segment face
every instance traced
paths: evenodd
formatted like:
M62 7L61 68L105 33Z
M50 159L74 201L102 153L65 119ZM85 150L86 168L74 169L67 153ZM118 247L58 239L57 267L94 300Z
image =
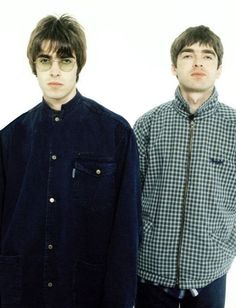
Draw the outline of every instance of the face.
M36 60L42 57L49 60L53 60L51 68L43 72L36 63L36 70L38 81L44 97L48 104L52 106L56 109L60 109L59 106L66 103L75 96L76 92L77 62L74 55L74 65L71 71L64 71L60 68L59 63L62 59L57 57L56 51L49 51L49 43L45 41L42 45L42 49Z
M185 93L196 92L203 93L203 94L213 90L216 79L220 76L221 70L221 65L218 69L218 59L216 54L213 48L205 45L201 45L198 43L188 46L184 47L178 56L177 61L177 65L172 67L172 72L178 79L181 90Z

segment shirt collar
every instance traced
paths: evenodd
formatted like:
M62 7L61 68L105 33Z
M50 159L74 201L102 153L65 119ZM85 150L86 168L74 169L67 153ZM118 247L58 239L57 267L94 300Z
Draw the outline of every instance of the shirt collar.
M218 95L218 94L215 88L214 88L212 93L210 97L202 104L194 114L195 119L196 118L202 118L208 116L216 111L219 106ZM179 87L178 87L175 92L175 98L173 102L174 107L176 108L178 112L185 116L189 116L190 114L190 109L188 104L182 95Z

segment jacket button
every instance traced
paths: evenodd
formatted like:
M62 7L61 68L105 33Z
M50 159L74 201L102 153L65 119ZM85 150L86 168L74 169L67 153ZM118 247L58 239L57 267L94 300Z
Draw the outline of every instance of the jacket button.
M57 115L54 119L55 122L59 122L60 120L60 119Z
M57 158L57 156L55 155L53 155L51 156L52 160L56 160Z
M47 284L49 288L53 287L53 283L52 282L48 282L48 284Z
M53 245L51 244L49 244L48 247L49 250L52 250L53 249Z
M97 169L96 172L97 175L100 175L101 174L101 170L99 169Z
M54 198L50 198L49 201L50 203L54 203L55 201L55 199Z

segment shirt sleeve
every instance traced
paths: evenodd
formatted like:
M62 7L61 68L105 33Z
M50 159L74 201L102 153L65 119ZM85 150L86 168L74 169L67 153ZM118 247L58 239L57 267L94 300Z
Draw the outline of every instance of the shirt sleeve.
M140 229L141 231L140 194L139 169L138 152L135 137L133 132L130 128L126 133L122 141L119 146L117 157L119 168L118 173L119 185L116 209L113 224L113 228L110 243L106 274L104 288L104 297L101 307L106 308L132 308L134 304L136 294L137 274L137 257Z

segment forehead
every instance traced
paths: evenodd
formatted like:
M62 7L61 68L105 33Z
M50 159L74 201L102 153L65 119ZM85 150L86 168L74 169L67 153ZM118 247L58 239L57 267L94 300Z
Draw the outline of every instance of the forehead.
M195 43L194 44L187 46L183 47L181 51L180 50L180 54L184 52L194 52L198 53L196 52L203 53L210 53L216 55L216 53L214 49L214 48L209 45L205 44Z

